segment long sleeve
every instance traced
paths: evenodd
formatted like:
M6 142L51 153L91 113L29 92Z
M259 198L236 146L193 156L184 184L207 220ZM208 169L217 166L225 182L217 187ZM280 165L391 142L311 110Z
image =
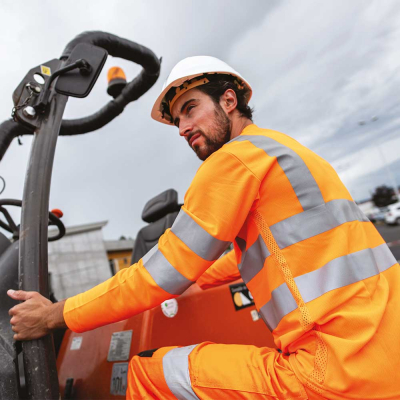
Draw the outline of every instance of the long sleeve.
M236 255L234 250L233 250L223 256L219 259L208 269L204 272L196 282L202 289L206 289L222 285L236 280L240 278L240 273L238 269Z
M156 306L166 299L178 296L200 277L220 257L237 235L258 196L260 181L236 156L221 149L206 160L199 169L185 196L184 204L173 226L160 237L158 244L140 260L129 268L122 270L113 277L90 290L68 299L64 309L64 318L69 328L74 331L81 332L122 320Z

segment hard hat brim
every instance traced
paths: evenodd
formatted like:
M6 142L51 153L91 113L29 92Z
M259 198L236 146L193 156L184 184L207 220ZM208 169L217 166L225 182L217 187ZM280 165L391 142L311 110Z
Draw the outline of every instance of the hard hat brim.
M151 113L151 117L155 120L159 122L163 123L167 125L174 125L172 121L168 121L167 119L163 117L161 109L161 104L163 100L168 92L172 87L178 87L187 81L204 74L204 72L185 76L175 80L163 89L161 93L156 100L153 106ZM249 102L252 95L252 89L249 83L240 75L231 71L216 71L208 72L207 70L206 74L212 74L231 75L240 78L248 89L248 100Z

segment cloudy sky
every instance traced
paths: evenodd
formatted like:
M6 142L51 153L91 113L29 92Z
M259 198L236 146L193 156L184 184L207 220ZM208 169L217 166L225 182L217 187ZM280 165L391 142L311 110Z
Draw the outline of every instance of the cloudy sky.
M147 46L163 59L161 75L154 87L136 102L128 105L123 114L101 130L83 136L59 138L53 172L50 207L63 209L66 226L109 220L104 230L105 239L115 239L122 235L134 237L143 224L140 217L145 201L164 190L175 187L181 200L200 164L175 127L160 125L150 118L151 107L172 67L183 58L195 55L211 55L221 58L241 73L253 85L254 93L251 104L255 109L255 123L262 127L281 131L292 136L332 163L356 200L366 199L377 185L391 183L382 155L400 185L400 84L400 2L393 0L380 1L354 0L301 1L277 0L169 0L71 1L48 0L21 2L1 0L0 11L2 22L0 39L2 95L0 99L0 121L9 118L12 106L11 94L30 68L59 56L67 42L82 31L93 30L107 31ZM116 65L123 67L130 81L141 70L136 65L110 57L92 93L85 99L69 99L65 115L67 119L92 114L111 99L106 93L106 74L109 67ZM21 198L31 139L24 136L21 147L15 140L0 165L0 175L6 179L7 185L2 197Z

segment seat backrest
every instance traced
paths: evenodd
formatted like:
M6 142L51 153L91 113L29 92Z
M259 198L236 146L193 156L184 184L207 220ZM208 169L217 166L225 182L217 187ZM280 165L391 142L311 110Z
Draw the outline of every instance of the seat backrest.
M159 220L146 226L140 230L136 238L134 247L132 255L131 264L138 262L144 255L156 245L160 237L165 231L167 229L171 227L177 216L179 212L174 212L167 215Z
M165 191L154 197L147 202L142 212L142 217L143 221L150 223L155 222L162 218L168 214L177 211L180 207L178 204L178 193L173 189L169 189Z
M136 238L131 260L131 264L135 263L141 259L149 250L156 245L160 236L164 233L166 229L170 228L175 220L181 207L178 203L178 193L173 189L169 189L153 198L147 202L142 213L142 219L150 224L140 230Z

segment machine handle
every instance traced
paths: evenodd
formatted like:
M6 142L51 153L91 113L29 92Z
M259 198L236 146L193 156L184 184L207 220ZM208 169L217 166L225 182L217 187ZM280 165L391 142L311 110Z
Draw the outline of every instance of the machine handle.
M116 98L112 100L93 115L82 118L70 120L63 120L59 135L74 135L87 133L98 129L106 125L122 112L128 103L136 100L152 87L157 80L160 72L160 61L150 49L136 43L109 33L98 31L92 31L80 34L67 45L61 57L62 60L66 60L69 56L75 46L81 43L86 43L100 47L106 50L110 55L128 60L140 65L144 68L137 77L127 84L120 94Z
M19 266L20 270L20 288L27 290L34 290L48 296L47 242L45 239L49 216L43 212L48 210L51 175L56 144L58 135L82 134L102 127L122 112L125 106L145 93L157 80L159 73L160 62L152 52L144 47L113 35L101 32L88 32L80 35L70 42L61 56L61 68L66 64L66 60L76 45L83 42L104 48L111 55L124 58L140 64L144 68L136 78L126 86L119 96L93 115L85 118L69 121L62 128L61 121L67 99L65 95L55 96L49 101L49 107L34 138L26 175L23 198L24 208L21 220L21 230L24 234L20 240ZM30 399L41 400L59 398L59 389L54 349L50 335L37 340L22 342L23 356L27 393Z
M65 227L63 223L59 218L59 217L52 212L50 210L49 215L49 225L53 225L57 227L58 228L58 232L56 235L48 236L48 241L55 241L60 239L65 235L66 231Z
M129 82L118 96L92 115L81 118L69 120L63 120L60 130L59 135L68 136L83 134L99 129L109 123L123 111L127 104L140 98L144 93L150 89L157 80L160 72L160 61L152 51L144 46L108 33L97 31L83 33L79 35L68 44L62 54L61 59L67 59L76 45L80 43L87 43L104 48L109 54L115 57L123 58L141 65L143 69L136 78ZM33 135L33 131L12 120L6 120L0 126L0 161L1 161L10 144L15 137L25 135Z
M3 206L13 206L22 207L22 201L15 199L0 199L0 214L3 214L6 219L6 223L0 219L0 227L13 234L14 239L18 239L19 235L19 227L17 226L8 212ZM55 241L61 239L65 235L66 231L64 224L56 214L50 211L49 214L49 225L55 225L58 229L57 234L48 237L48 241Z
M20 124L16 122L11 119L9 119L0 124L0 161L1 161L9 146L14 138L19 136L26 135L32 135L34 131L32 131Z

